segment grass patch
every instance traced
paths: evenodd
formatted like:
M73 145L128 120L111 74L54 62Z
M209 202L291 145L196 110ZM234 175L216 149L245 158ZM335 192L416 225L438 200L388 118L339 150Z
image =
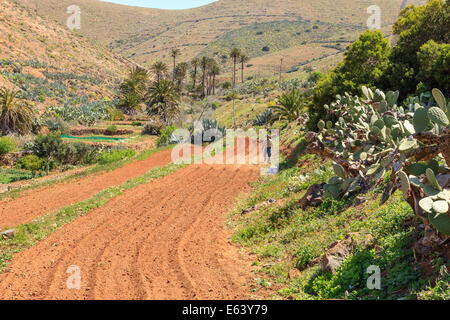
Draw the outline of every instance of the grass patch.
M261 266L257 273L260 279L265 279L272 284L271 288L278 298L293 299L446 299L449 291L447 265L439 258L432 259L434 276L426 276L421 264L414 255L412 245L420 235L418 231L420 222L398 192L386 205L379 206L377 189L366 196L370 201L357 208L349 206L349 202L326 199L320 207L303 210L297 204L307 188L313 184L325 181L334 174L329 166L320 170L318 161L308 162L308 156L302 156L300 161L304 166L285 169L275 176L262 178L256 183L253 194L240 202L237 212L230 219L230 224L233 228L233 241L249 248L257 257L254 265ZM317 259L323 255L328 247L336 241L343 240L349 233L372 237L368 242L361 242L334 275L330 273L323 273ZM367 281L370 274L365 271L373 264L381 268L381 290L368 289ZM243 209L271 198L278 199L277 203L243 216L239 214ZM287 276L292 269L297 269L301 275L292 279Z

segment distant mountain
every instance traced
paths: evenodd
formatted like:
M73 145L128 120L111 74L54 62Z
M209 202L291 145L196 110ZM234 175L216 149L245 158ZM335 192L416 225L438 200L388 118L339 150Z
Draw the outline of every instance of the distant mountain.
M61 105L70 101L76 103L89 103L96 100L111 99L115 96L113 87L127 69L128 62L104 46L71 31L55 21L41 17L36 11L24 6L22 2L11 0L0 1L0 87L4 86L23 90L24 97L33 102L38 106Z
M203 52L214 52L222 50L209 50L217 41L228 44L233 44L233 36L237 35L236 42L242 42L243 33L235 30L247 28L251 25L277 22L301 22L305 24L320 24L326 27L316 31L314 37L306 37L296 42L295 37L287 40L291 44L278 47L272 45L272 50L263 52L252 50L251 57L257 57L263 54L272 54L278 50L283 50L297 46L306 41L345 40L354 41L359 33L365 28L368 17L367 8L372 5L378 5L381 9L383 31L389 32L389 27L395 20L401 8L408 4L422 4L427 0L314 0L221 0L202 7L184 10L161 10L126 6L93 0L77 0L77 5L81 8L82 22L80 33L88 36L111 48L115 51L146 66L156 59L170 60L169 53L172 48L180 48L182 52L180 60L186 60ZM75 2L72 0L22 0L21 2L65 24L67 17L66 8ZM291 32L294 25L286 24ZM280 35L284 31L281 24Z

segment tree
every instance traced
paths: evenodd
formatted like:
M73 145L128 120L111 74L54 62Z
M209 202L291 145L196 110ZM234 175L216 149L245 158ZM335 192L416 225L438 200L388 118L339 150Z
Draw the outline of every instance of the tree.
M239 58L241 54L240 50L236 48L232 48L231 52L230 53L230 58L234 59L233 60L233 87L235 87L236 81L236 66L238 59Z
M201 59L200 64L202 71L202 97L205 97L206 95L205 87L206 81L207 69L208 71L209 58L205 56L204 55Z
M449 79L450 69L450 44L445 43L439 44L432 40L431 40L422 46L417 54L418 58L419 69L417 73L416 79L418 83L418 87L422 85L422 90L430 91L434 88L441 87L444 92L450 93L450 83Z
M35 173L41 170L42 166L43 166L43 162L40 158L35 155L26 155L19 160L19 165L20 163L21 167L27 170L31 171L33 179L35 177Z
M403 97L415 92L418 84L422 81L417 77L420 72L421 65L418 54L422 46L431 40L438 44L448 44L450 41L450 2L441 0L431 0L423 6L409 6L401 11L398 19L393 27L393 33L398 37L398 41L395 47L393 48L389 58L390 63L385 73L384 89L399 89ZM447 80L433 85L443 88L448 85L448 78Z
M299 118L301 114L302 108L302 97L300 91L296 89L292 89L289 93L283 93L278 99L278 105L275 106L274 109L276 111L276 115L279 119L283 119L289 121L293 121Z
M191 60L191 65L193 68L192 76L193 82L193 87L195 90L197 77L198 68L200 64L200 59L196 58L195 58Z
M37 136L32 145L31 150L35 155L41 158L44 158L46 162L46 174L49 175L49 164L52 159L57 155L59 149L62 148L63 142L61 137L59 133L51 133L47 135L41 134Z
M0 137L0 157L11 152L15 149L16 145L15 141L12 139L8 137Z
M19 91L10 91L4 88L0 89L0 130L3 135L6 135L12 133L25 134L31 131L32 123L34 117L32 107L26 102L17 98Z
M359 93L362 86L373 87L379 86L383 80L383 75L388 66L389 62L388 58L390 50L388 40L384 38L380 31L371 31L369 30L361 34L358 40L348 47L344 55L344 60L333 70L319 81L315 88L312 100L312 105L309 106L309 128L314 129L319 119L327 120L324 106L335 100L336 95L343 92L347 92L354 95Z
M215 90L216 76L219 75L220 75L221 70L218 64L216 62L212 67L211 71L213 79L212 80L212 85L213 95L215 95Z
M163 78L164 74L166 73L168 69L166 64L165 63L161 61L156 61L151 67L151 69L155 74L157 78L157 82L160 82Z
M144 69L139 67L134 67L129 73L127 77L121 84L119 88L120 92L119 99L119 107L124 110L130 112L140 109L141 104L145 95L149 80L148 71Z
M215 78L215 76L214 71L218 71L217 69L218 65L215 59L207 57L207 83L206 85L207 89L207 95L210 95L213 89Z
M244 83L244 67L245 63L246 63L249 61L249 57L245 54L241 54L239 58L239 62L241 63L241 73L242 83Z
M174 117L179 111L179 96L177 91L173 83L164 79L159 82L155 82L148 90L146 98L147 108L147 113L151 116L155 116L159 118L166 126L171 122L170 119Z
M176 59L180 54L180 50L175 48L171 50L171 54L170 54L173 59L173 82L175 82L176 70Z
M189 67L188 63L184 62L177 64L176 68L175 69L175 78L177 81L177 85L180 92L181 92L182 88L182 84L187 74Z

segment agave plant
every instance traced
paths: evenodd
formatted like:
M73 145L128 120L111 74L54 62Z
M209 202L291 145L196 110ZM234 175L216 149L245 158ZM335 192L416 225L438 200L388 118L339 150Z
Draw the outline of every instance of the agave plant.
M256 118L253 123L253 125L260 126L267 124L272 118L273 117L273 113L271 108L267 108L262 114L256 116Z

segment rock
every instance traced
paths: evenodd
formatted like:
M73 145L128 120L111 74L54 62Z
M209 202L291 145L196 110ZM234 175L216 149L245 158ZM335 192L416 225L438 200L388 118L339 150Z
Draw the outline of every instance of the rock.
M356 206L362 205L363 204L367 202L367 199L365 197L361 196L357 196L355 199L354 204Z
M250 208L246 209L241 212L241 215L243 215L260 209L276 202L276 200L275 199L271 199L269 200L255 205Z
M305 195L299 202L300 207L304 210L308 207L313 206L315 207L320 205L323 201L324 187L325 183L321 183L323 184L315 184L310 187L307 191Z
M440 186L445 189L446 188L450 188L450 174L440 174L442 175L438 175L436 178Z
M16 230L14 229L10 229L5 231L0 234L4 239L9 238L13 238L15 236Z
M301 276L301 272L298 269L294 268L295 269L291 269L288 274L288 278L291 280L297 277L300 277Z
M369 245L373 238L371 235L363 235L359 233L351 233L346 236L344 240L337 241L330 246L320 260L323 273L324 272L331 272L335 274L337 269L342 265L342 263L349 254L351 254L358 244Z
M321 261L322 272L330 272L335 274L337 269L339 268L346 257L354 250L356 246L355 242L350 235L346 235L348 236L343 240L338 241L334 243L327 249L326 253L322 256Z

